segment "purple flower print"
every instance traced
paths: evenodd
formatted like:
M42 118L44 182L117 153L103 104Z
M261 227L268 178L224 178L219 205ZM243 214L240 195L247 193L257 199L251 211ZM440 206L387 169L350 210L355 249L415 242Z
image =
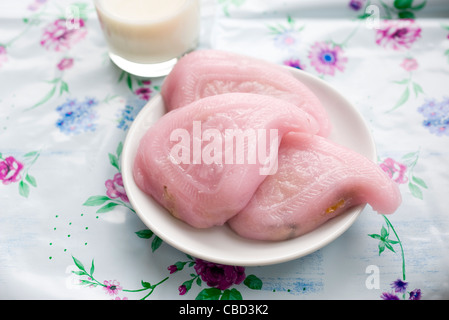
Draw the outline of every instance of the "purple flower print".
M150 88L144 87L142 87L135 90L135 93L140 99L148 101L150 98L152 92Z
M400 298L396 295L392 293L384 292L383 292L381 296L381 299L386 300L400 300Z
M352 9L356 11L360 10L365 2L365 0L351 0L349 3L349 7Z
M121 284L117 281L116 280L110 281L105 280L103 283L104 283L104 287L103 287L108 294L111 295L117 295L119 291L123 289L120 285Z
M35 0L33 3L28 6L28 10L33 11L37 11L41 6L47 2L47 0Z
M185 285L181 285L178 287L179 295L185 295L187 292L188 291L186 286Z
M170 265L167 269L169 270L170 274L172 274L176 272L177 270L178 272L178 267L175 265Z
M121 173L116 173L111 181L110 179L105 182L105 185L107 189L106 193L109 198L113 199L120 198L121 200L125 202L129 202L129 200L126 194L125 189L124 187Z
M79 28L75 29L68 29L66 25L66 19L58 19L48 25L47 25L44 31L40 44L44 47L49 50L60 51L66 49L70 49L72 45L78 42L86 36L87 32L83 19L79 19Z
M409 180L406 176L407 168L408 167L403 164L398 162L391 158L386 158L380 165L381 169L387 173L390 178L394 181L399 184L403 184L407 182Z
M217 264L205 261L200 259L196 259L194 268L197 273L201 278L202 280L206 282L209 287L213 287L222 290L228 289L230 287L234 284L240 284L245 278L245 267L223 265L221 264Z
M333 76L336 70L343 71L345 63L347 62L347 58L343 56L343 51L339 45L332 45L326 42L316 42L311 48L309 55L309 59L311 60L311 64L315 67L316 71L324 75L328 74Z
M400 280L402 279L397 279L397 280L391 283L391 286L394 291L394 292L399 293L405 293L407 288L408 284L407 282Z
M415 289L409 293L409 300L420 300L421 298L421 290L419 289Z
M193 284L201 286L205 283L208 288L201 290L195 299L198 300L221 300L225 299L236 300L242 300L242 295L236 288L228 289L234 285L238 285L242 283L247 287L253 290L260 290L262 287L262 281L256 276L252 274L247 276L245 274L245 268L240 266L234 266L218 264L191 257L187 255L189 261L178 261L167 268L171 274L182 270L186 267L194 267L195 273L189 272L191 278L185 281L178 287L179 295L186 295L191 289Z
M382 300L400 300L399 296L396 294L402 294L402 298L405 299L405 295L407 291L408 284L409 283L400 279L398 279L390 284L393 291L392 293L387 292L383 292L381 296ZM420 300L421 298L421 290L419 289L414 289L413 291L409 292L409 300Z
M7 51L5 46L0 45L0 67L8 60L7 55Z
M432 134L436 134L438 136L449 135L449 98L444 98L441 102L437 102L436 99L429 99L422 105L418 108L418 112L422 114L426 118L423 122L423 126L429 129Z
M21 162L17 161L14 157L10 156L1 161L0 164L0 182L1 180L4 185L7 185L11 183L19 181L21 178L20 174L24 166Z
M436 99L426 99L425 103L418 108L418 111L424 116L429 119L436 119L440 117L449 111L449 99L446 99L446 104L444 100L442 103L437 102Z
M421 28L416 24L414 20L406 19L402 19L398 20L383 20L380 27L376 32L376 43L381 46L387 48L395 50L410 49L412 44L419 38L421 37Z
M73 65L74 59L72 58L64 58L57 64L58 69L62 71L71 68Z
M298 69L302 70L306 69L305 68L301 63L299 59L290 59L290 60L283 61L284 65Z

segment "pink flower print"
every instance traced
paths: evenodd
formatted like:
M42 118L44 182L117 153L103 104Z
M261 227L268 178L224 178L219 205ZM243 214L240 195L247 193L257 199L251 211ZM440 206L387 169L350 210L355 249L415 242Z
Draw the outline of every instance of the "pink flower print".
M322 74L334 75L336 70L344 71L344 66L347 61L347 58L343 56L343 51L340 46L336 45L332 46L325 42L317 42L312 46L308 57L311 61L311 64L315 67L316 71Z
M103 287L109 295L117 295L119 291L120 290L124 289L121 287L119 282L115 280L111 281L106 281L105 279L104 284L105 286Z
M10 156L0 162L0 181L5 185L15 182L19 181L21 177L20 173L24 167L22 163L18 161L17 161L14 157Z
M396 161L391 158L386 158L384 162L380 164L381 169L387 173L390 178L394 181L399 184L402 184L407 183L408 179L405 175L407 170L407 166Z
M383 20L380 28L376 32L376 42L377 44L386 48L390 48L394 50L409 49L416 40L421 37L421 28L416 24L414 20L406 19L399 20Z
M303 30L304 26L298 27L295 21L291 16L287 16L287 23L279 23L272 26L268 26L270 33L274 35L274 38L273 38L275 46L279 48L289 50L293 50L300 42L299 33Z
M137 94L138 95L140 99L148 101L150 98L152 92L150 88L144 87L142 87L135 90L135 94Z
M399 65L407 71L413 71L417 69L418 68L418 64L416 60L417 59L411 58L405 58L401 65Z
M290 30L288 30L284 32L277 35L275 39L275 43L280 47L286 47L293 46L297 41L295 34Z
M73 65L74 59L72 58L64 58L57 64L58 69L62 71L71 68Z
M8 60L7 55L7 51L5 46L0 45L0 68L4 62L5 63Z
M79 28L69 30L66 25L66 19L58 19L51 23L44 29L44 33L40 43L42 46L49 50L60 51L64 49L70 49L71 45L75 44L85 37L87 31L84 27L85 25L82 19L79 20Z
M129 202L129 200L126 194L125 189L124 187L121 173L117 173L111 181L110 179L105 182L105 185L107 189L106 193L109 198L113 199L120 198L121 200L125 202Z

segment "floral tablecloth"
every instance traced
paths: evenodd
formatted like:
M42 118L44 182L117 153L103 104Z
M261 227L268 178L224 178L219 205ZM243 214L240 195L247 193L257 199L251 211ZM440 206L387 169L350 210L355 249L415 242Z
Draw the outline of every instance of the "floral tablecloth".
M202 20L200 48L221 49L253 56L306 71L325 80L353 102L366 120L376 143L379 165L399 186L404 201L395 214L385 217L377 214L368 206L353 225L334 242L307 256L277 265L254 267L220 265L187 255L167 245L141 222L129 202L123 186L120 163L122 147L129 127L140 110L159 91L163 79L141 79L120 70L108 59L106 46L92 1L25 0L17 1L1 0L0 9L0 299L112 299L116 300L195 299L406 299L449 299L449 169L449 3L445 1L419 0L286 1L228 0L202 1Z

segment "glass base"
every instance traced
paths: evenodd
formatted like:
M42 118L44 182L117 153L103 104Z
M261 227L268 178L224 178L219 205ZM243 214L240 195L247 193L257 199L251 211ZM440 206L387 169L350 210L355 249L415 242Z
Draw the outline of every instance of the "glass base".
M112 53L109 53L110 59L121 69L129 73L140 77L147 78L159 77L166 76L172 69L177 62L179 58L175 58L164 62L151 64L144 64L132 62Z

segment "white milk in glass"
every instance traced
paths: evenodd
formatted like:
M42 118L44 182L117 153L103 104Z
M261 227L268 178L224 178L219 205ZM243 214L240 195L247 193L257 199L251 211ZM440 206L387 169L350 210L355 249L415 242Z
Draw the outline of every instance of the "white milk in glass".
M143 76L158 76L167 74L179 57L195 48L198 42L200 18L200 7L199 0L95 0L98 17L109 49L111 59L120 67L128 72Z

